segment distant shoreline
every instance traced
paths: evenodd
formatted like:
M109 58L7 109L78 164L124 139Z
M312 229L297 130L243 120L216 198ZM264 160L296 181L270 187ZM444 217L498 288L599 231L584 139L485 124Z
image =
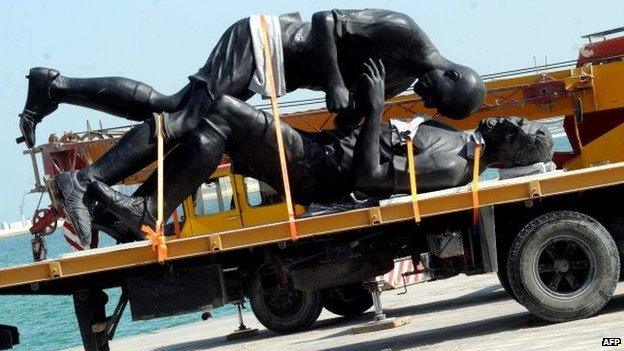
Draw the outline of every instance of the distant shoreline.
M14 228L6 230L1 230L0 233L0 239L5 238L17 236L27 234L29 233L29 227L21 227L19 228Z

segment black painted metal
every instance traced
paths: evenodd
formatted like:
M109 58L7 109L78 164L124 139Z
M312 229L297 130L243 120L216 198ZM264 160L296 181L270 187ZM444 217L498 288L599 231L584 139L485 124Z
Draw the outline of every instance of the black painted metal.
M215 307L223 306L226 302L226 297L223 276L220 265L202 265L204 266L193 267L176 270L165 267L159 272L137 277L133 277L126 280L126 284L133 320L145 320L200 311L205 311Z
M109 351L108 339L106 331L97 333L93 332L92 328L94 324L104 322L106 319L105 307L108 300L107 295L101 290L83 290L74 292L73 298L76 316L78 320L78 324L84 347L86 351Z

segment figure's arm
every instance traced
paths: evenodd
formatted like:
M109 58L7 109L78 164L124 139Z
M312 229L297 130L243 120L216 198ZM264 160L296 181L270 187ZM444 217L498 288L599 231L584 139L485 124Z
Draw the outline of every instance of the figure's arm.
M337 112L347 108L349 101L349 92L345 85L338 65L337 56L337 49L335 35L335 23L333 15L330 11L316 12L312 17L311 32L313 44L317 53L317 57L323 76L324 87L326 94L326 101L327 107L330 112Z
M362 75L362 98L356 102L361 106L364 113L365 119L354 148L353 167L356 177L356 188L372 190L383 188L382 180L388 178L384 176L388 170L388 165L382 165L380 162L380 140L381 118L383 112L384 100L384 87L385 69L381 61L374 62L371 58L365 66L367 72Z

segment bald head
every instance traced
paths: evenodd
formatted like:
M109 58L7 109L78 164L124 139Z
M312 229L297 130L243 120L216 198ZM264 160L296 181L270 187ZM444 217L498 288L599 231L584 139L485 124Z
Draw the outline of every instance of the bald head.
M485 96L485 85L480 77L475 71L468 67L452 63L446 70L436 69L428 72L420 77L414 87L414 91L421 96L424 101L426 107L432 108L436 108L439 113L452 119L462 119L467 117L476 111L482 106Z

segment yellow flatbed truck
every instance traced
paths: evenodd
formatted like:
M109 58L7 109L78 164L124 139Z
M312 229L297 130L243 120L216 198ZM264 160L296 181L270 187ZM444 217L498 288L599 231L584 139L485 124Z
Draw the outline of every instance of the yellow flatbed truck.
M345 317L360 314L372 306L371 297L361 284L392 269L394 258L410 256L426 270L432 279L441 279L461 273L474 274L497 271L502 285L515 299L539 317L553 322L588 317L598 312L610 298L621 274L620 260L624 245L624 216L618 203L624 194L624 88L624 36L586 45L575 67L563 69L564 64L541 68L541 73L520 70L498 75L487 82L486 107L467 120L449 122L464 129L474 128L479 119L494 116L520 115L534 120L563 116L563 125L572 150L555 154L558 171L510 179L481 181L476 189L470 185L417 195L421 221L416 224L411 196L398 196L380 202L379 206L331 214L297 219L298 241L291 240L286 208L280 196L266 184L231 173L226 161L179 209L181 230L178 238L168 237L168 259L160 265L149 242L138 242L69 253L50 260L34 249L39 262L0 269L0 294L38 295L72 295L84 347L88 350L107 350L121 314L129 301L133 319L146 319L205 310L249 298L254 315L268 328L277 332L293 332L311 327L323 307ZM33 157L42 154L45 175L42 180L35 160L36 190L46 191L49 178L60 171L82 167L98 157L115 142L117 135L108 129L51 138L49 143L25 152ZM321 110L286 115L284 120L299 129L318 130L331 126L332 116ZM388 102L383 118L412 116L426 111L416 95L403 95ZM56 218L63 213L53 206L39 217L33 227L33 249L41 246L42 236L53 231ZM122 294L112 317L105 314L107 298L102 289L122 287ZM129 184L142 182L149 169L124 181ZM479 225L473 226L474 204L480 210ZM8 340L17 333L1 326ZM298 216L305 210L297 207Z

